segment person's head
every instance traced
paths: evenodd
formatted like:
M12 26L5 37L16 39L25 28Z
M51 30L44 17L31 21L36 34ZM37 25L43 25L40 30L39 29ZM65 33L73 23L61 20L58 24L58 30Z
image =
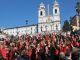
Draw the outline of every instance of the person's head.
M60 58L60 60L64 60L65 59L65 55L62 51L59 56Z

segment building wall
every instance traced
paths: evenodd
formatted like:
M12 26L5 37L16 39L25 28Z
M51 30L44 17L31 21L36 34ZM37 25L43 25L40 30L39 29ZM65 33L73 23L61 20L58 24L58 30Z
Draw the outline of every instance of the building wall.
M72 26L74 31L77 30L79 30L79 27L75 26Z
M73 28L73 30L79 30L80 28L80 16L74 15L76 16L72 17L71 22L71 24Z
M13 35L14 36L18 35L19 36L27 34L33 34L37 33L36 29L37 31L37 26L35 24L35 26L23 27L15 28L7 29L3 30L3 32L9 35Z

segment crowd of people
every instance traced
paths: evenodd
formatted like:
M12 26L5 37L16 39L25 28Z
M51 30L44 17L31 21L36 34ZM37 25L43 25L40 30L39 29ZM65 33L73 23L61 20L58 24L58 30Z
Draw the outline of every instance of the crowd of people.
M75 34L69 34L63 35L62 33L56 34L54 32L49 34L46 33L42 35L40 34L35 35L37 36L30 36L26 34L26 37L24 41L21 36L19 39L19 40L14 41L8 40L4 40L4 41L0 43L0 60L80 60L80 42L79 35Z

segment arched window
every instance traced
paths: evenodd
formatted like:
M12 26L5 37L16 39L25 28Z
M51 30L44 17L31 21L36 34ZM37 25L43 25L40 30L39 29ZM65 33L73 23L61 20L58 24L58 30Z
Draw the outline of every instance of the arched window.
M41 17L43 14L42 10L40 13Z
M55 9L55 15L57 13L57 9Z

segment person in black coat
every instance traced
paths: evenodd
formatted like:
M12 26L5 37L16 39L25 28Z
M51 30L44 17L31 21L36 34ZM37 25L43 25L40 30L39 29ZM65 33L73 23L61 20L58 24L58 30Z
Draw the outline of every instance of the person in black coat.
M35 52L36 52L35 48L32 48L32 51L31 60L36 60L36 56Z

